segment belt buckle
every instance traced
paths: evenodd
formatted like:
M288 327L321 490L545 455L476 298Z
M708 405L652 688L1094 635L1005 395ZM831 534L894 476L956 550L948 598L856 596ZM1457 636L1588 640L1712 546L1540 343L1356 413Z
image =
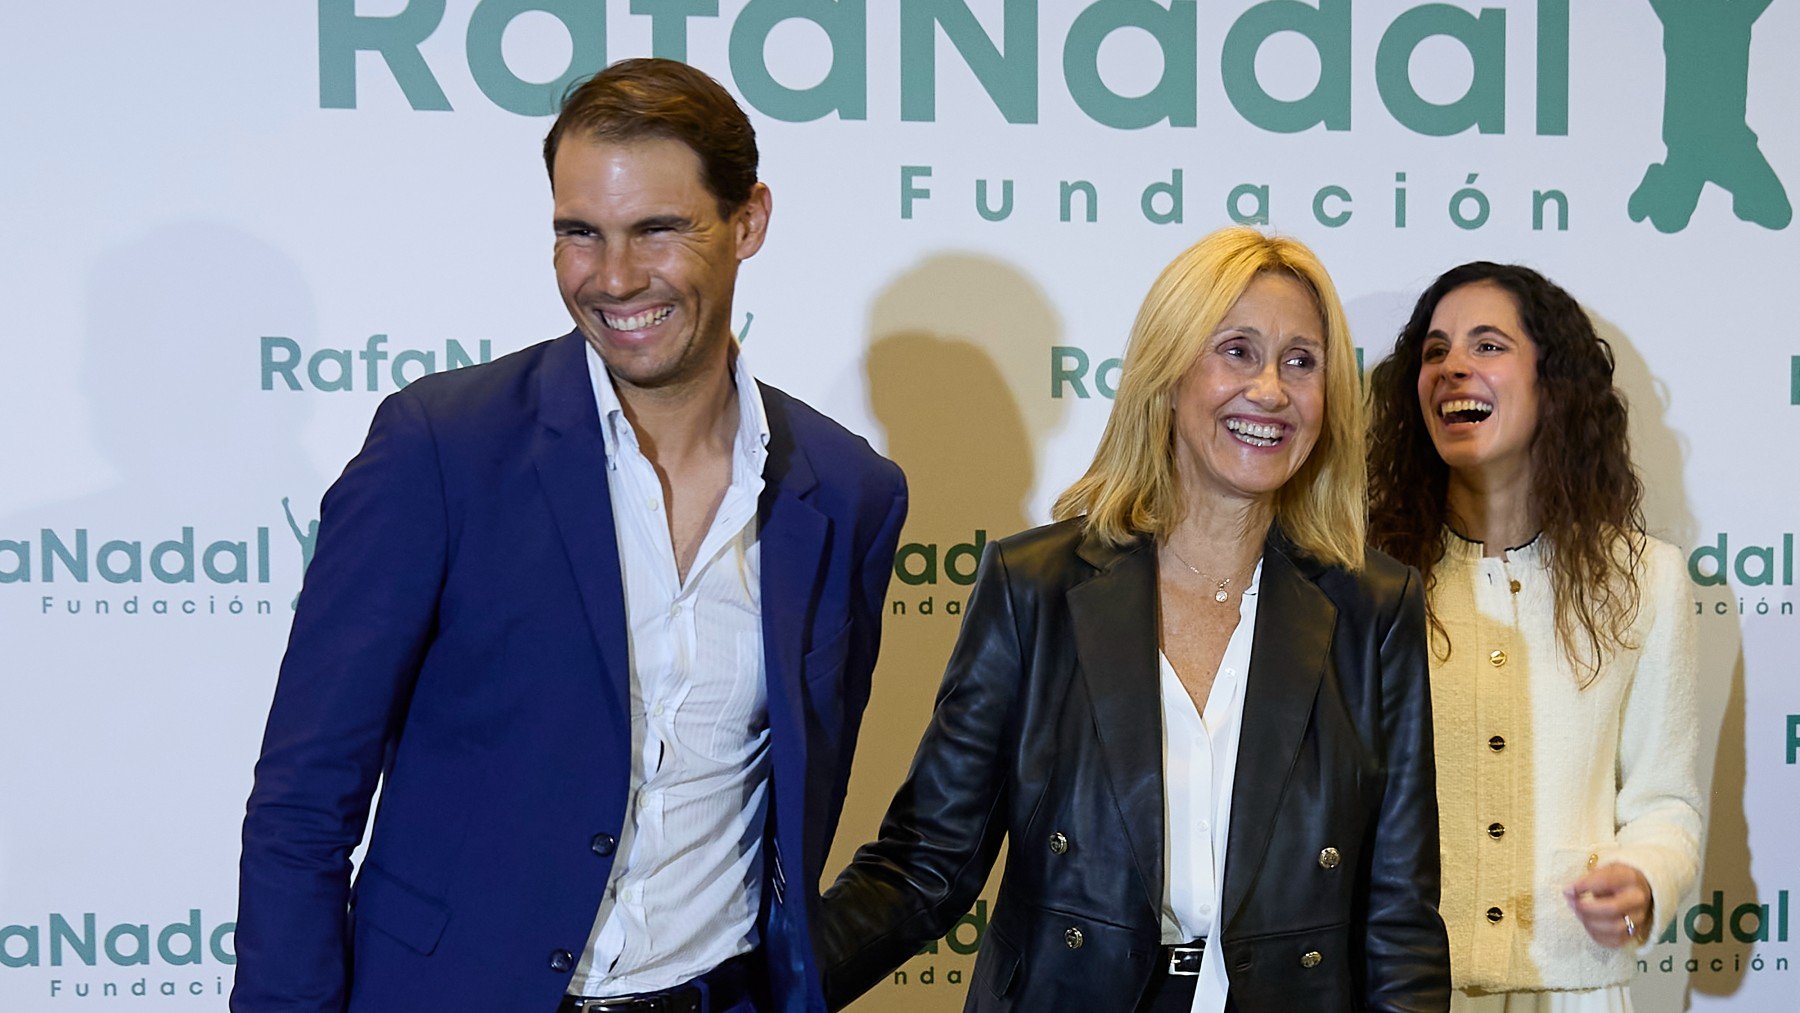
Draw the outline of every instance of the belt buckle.
M1168 946L1169 960L1168 971L1169 975L1186 976L1199 976L1204 952L1204 945L1199 946Z
M665 1001L663 996L654 995L641 997L627 996L605 997L594 997L575 999L573 1006L578 1012L610 1010L629 1010L633 1013L663 1013L674 1008Z

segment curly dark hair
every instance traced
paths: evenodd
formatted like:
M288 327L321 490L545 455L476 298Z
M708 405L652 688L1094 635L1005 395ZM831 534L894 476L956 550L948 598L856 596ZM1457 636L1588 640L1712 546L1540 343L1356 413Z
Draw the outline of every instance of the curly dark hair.
M1422 293L1391 354L1370 372L1369 537L1371 544L1422 571L1428 590L1434 586L1433 569L1444 556L1450 470L1436 452L1422 415L1417 389L1424 342L1438 303L1453 290L1476 283L1495 284L1512 296L1526 334L1536 347L1539 414L1531 449L1530 512L1540 527L1556 605L1558 634L1566 656L1583 672L1582 688L1593 682L1607 654L1629 646L1629 631L1640 605L1639 568L1644 549L1643 486L1630 460L1626 402L1614 385L1614 356L1574 297L1533 269L1482 261L1464 264L1441 275ZM1433 614L1431 628L1448 643L1444 627Z

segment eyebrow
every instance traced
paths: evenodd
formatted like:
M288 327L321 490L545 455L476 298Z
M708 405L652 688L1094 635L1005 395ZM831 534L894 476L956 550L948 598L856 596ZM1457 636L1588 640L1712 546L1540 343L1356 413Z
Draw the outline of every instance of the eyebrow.
M1221 327L1208 337L1215 338L1232 334L1241 334L1255 337L1261 339L1266 337L1265 333L1253 325L1235 325ZM1308 334L1301 334L1290 336L1290 342L1302 342L1321 347L1324 345L1323 339L1314 337Z
M1513 336L1505 330L1495 325L1487 324L1480 324L1471 329L1469 333L1473 336L1492 334L1513 340ZM1440 329L1434 329L1427 332L1425 338L1430 340L1434 338L1449 341L1451 336Z
M650 216L633 222L630 227L632 231L641 231L654 228L665 228L679 230L691 227L693 223L691 219L678 213ZM583 219L568 217L553 218L553 231L562 231L568 229L583 229L593 231L600 231L597 227Z

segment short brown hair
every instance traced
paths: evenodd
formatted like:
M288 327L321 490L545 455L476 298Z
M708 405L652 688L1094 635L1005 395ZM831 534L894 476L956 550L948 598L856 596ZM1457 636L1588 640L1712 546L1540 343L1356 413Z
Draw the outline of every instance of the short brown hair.
M663 137L679 141L695 152L701 163L703 181L725 215L746 203L757 181L758 154L754 130L742 109L717 81L701 71L681 62L656 57L621 60L571 88L564 96L560 112L544 141L545 165L553 180L555 154L564 135L571 131L597 140L626 141Z

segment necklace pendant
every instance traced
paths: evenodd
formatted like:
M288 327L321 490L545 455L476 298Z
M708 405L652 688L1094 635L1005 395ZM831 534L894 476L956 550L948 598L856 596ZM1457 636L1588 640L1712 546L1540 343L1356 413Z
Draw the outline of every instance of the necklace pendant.
M1224 603L1228 601L1228 592L1222 587L1216 591L1214 598L1217 603Z

